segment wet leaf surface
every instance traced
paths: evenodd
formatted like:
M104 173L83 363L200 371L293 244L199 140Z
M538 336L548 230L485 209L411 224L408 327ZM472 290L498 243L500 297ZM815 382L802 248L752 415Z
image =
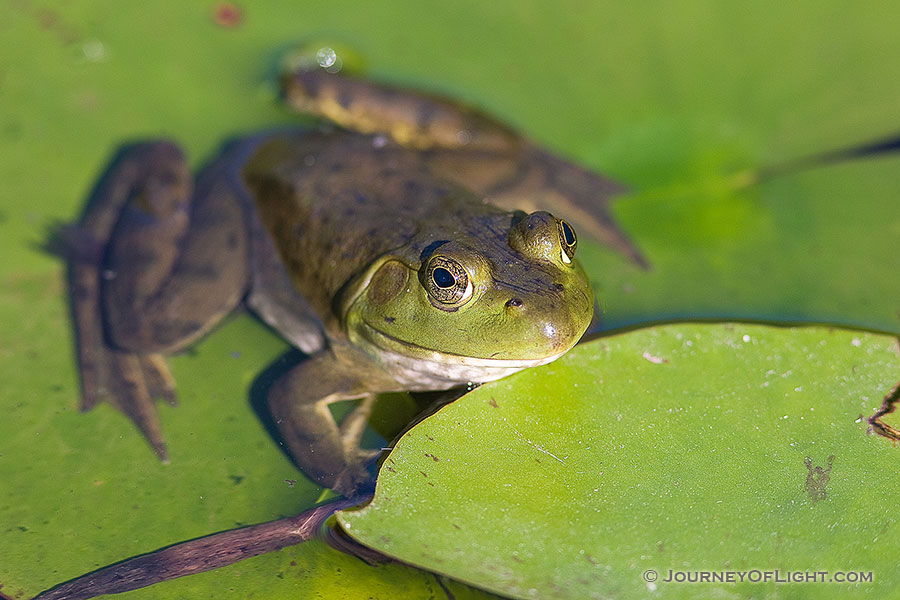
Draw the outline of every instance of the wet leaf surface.
M607 309L607 328L668 318L757 318L831 322L899 333L897 158L885 157L751 182L761 167L886 136L899 130L896 115L900 53L890 13L814 3L755 3L739 10L713 2L651 6L605 3L562 9L557 4L485 3L393 3L367 7L354 3L242 2L233 13L222 4L156 3L132 9L113 2L73 3L18 0L0 4L0 232L0 480L5 493L0 504L0 592L21 598L91 569L183 539L298 512L319 497L273 443L254 407L257 378L286 348L262 327L240 316L173 363L182 405L161 411L173 463L161 466L125 418L105 407L80 415L60 260L39 249L52 222L75 218L114 149L136 139L168 137L180 142L199 166L230 136L297 122L278 106L272 74L283 50L299 42L327 38L359 50L372 77L437 90L486 107L550 147L628 184L635 192L615 205L618 218L655 264L646 274L589 242L578 251ZM398 567L370 567L310 543L217 571L130 594L132 598L325 596L443 597L433 576ZM896 473L881 438L871 437L874 467L863 469L860 448L847 455L837 450L827 497L809 510L825 511L851 476L876 498L879 480ZM768 498L768 482L727 460L704 481L655 455L684 482L706 487L745 480L744 492ZM535 395L543 377L561 395L569 379L555 380L556 366L506 382L524 402ZM654 499L646 485L620 490L622 507L639 508ZM803 456L791 454L772 474L804 481ZM590 393L601 410L617 364ZM620 431L621 444L646 444L648 435ZM572 356L596 366L599 343ZM679 458L685 451L667 431L657 431ZM542 495L566 488L565 477L558 472ZM746 442L744 454L786 452ZM618 541L624 554L653 536ZM548 456L528 477L544 477L553 459ZM867 522L833 518L868 535ZM457 599L481 594L447 583ZM864 339L866 348L890 346L882 337ZM700 557L687 541L680 562ZM639 583L620 570L623 591ZM810 453L814 466L824 466L828 456ZM483 509L494 516L512 509L502 505ZM875 545L861 534L852 549ZM759 444L784 442L776 436L757 439ZM740 429L755 427L753 411ZM486 441L494 432L469 432ZM872 408L881 399L870 390Z
M900 581L892 555L883 546L898 526L891 480L900 473L897 450L888 439L867 433L867 420L900 377L900 356L895 338L828 329L686 324L644 329L584 344L556 363L477 389L404 435L383 468L374 502L360 511L340 513L343 525L355 538L401 560L520 598L637 598L652 592L663 598L681 598L783 594L866 594L893 589ZM667 577L757 570L761 572L829 571L823 583L666 583ZM862 573L872 582L848 584L835 579Z

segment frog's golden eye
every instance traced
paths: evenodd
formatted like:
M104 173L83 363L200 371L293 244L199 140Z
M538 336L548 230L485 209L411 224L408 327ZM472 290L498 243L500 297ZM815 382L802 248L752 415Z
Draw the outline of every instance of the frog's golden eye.
M465 302L472 296L473 287L465 268L458 261L442 256L435 256L428 263L424 276L423 283L430 297L438 303L454 309Z
M564 263L570 263L575 253L577 245L577 238L573 228L565 221L561 219L557 219L558 228L560 243L563 251L561 257Z

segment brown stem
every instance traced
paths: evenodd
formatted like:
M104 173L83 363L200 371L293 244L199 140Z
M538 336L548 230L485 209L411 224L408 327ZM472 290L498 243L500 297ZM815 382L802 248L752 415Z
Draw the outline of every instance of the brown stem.
M164 581L211 570L308 540L313 537L327 518L335 512L360 503L366 499L355 498L342 500L313 508L294 516L237 529L230 530L179 543L107 566L56 586L38 595L34 600L85 600L100 595L126 592Z

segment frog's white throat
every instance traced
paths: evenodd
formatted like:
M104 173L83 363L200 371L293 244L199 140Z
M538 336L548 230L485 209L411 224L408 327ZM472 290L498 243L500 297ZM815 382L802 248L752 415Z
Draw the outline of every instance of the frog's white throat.
M369 350L383 368L405 389L412 391L441 390L469 383L484 383L502 378L524 369L549 363L561 357L567 350L547 357L531 359L503 359L470 357L442 352L407 343L383 333L363 322L354 342ZM412 356L402 350L415 346L417 356Z

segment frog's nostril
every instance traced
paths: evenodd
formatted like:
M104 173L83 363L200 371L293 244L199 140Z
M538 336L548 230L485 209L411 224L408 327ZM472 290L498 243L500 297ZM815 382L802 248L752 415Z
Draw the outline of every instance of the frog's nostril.
M517 308L522 306L523 304L522 300L514 297L507 301L506 306L509 307Z
M565 286L564 285L560 283L556 283L553 287L556 292L561 293L565 290Z

